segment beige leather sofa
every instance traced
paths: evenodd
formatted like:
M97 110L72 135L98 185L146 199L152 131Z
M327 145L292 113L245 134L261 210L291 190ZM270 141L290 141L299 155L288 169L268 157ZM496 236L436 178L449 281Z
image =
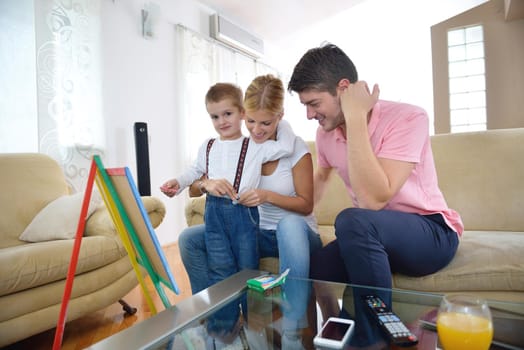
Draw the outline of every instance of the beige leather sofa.
M0 270L0 347L55 327L58 319L74 239L46 241L31 243L20 240L19 236L42 208L55 199L68 194L68 186L61 168L54 160L44 154L0 154ZM105 206L101 203L88 219L81 245L80 253L66 320L72 320L98 310L118 301L134 288L138 283L126 252L116 232ZM144 197L143 202L155 228L160 224L165 214L165 208L161 201L152 197ZM56 220L66 220L60 217Z
M494 299L524 302L524 128L453 134L441 134L433 136L431 140L440 186L449 206L461 214L465 227L465 231L455 258L447 267L434 274L423 277L409 277L395 273L392 284L396 288L439 293L460 292L468 291L489 299ZM325 197L314 209L324 244L335 238L333 224L336 215L344 208L352 205L342 182L338 176L334 176ZM186 217L188 225L201 224L204 207L204 198L199 198L190 201L186 209ZM278 261L273 258L261 259L261 269L274 272L278 272ZM314 143L310 143L310 148L315 159Z

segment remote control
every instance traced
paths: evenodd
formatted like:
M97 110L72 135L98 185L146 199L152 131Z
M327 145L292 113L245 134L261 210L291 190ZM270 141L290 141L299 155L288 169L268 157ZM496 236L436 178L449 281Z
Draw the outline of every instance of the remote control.
M405 326L397 315L391 311L379 297L374 295L363 296L364 301L372 314L394 345L405 347L416 345L418 341L417 337Z

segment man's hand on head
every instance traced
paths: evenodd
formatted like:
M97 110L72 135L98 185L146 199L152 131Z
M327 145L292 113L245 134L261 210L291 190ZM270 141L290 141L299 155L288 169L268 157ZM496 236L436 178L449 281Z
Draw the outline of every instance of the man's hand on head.
M370 92L368 85L365 81L358 81L353 84L349 84L349 86L341 92L341 108L345 117L346 123L350 123L355 118L363 118L367 119L368 114L377 102L379 97L380 91L377 83L373 87L373 91Z

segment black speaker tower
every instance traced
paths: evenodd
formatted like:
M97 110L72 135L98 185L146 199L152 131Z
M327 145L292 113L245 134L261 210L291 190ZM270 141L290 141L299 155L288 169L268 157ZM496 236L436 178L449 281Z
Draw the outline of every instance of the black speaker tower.
M138 185L138 189L141 196L151 196L150 175L149 153L148 144L148 138L147 123L143 122L135 122L134 127L135 143L136 161L137 167Z

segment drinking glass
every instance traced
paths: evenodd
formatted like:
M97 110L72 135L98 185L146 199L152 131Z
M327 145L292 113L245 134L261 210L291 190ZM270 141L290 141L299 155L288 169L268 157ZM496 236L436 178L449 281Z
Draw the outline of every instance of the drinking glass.
M439 309L437 319L437 330L440 343L445 350L488 350L492 341L493 333L492 316L488 305L486 301L472 295L461 295L448 295L443 297Z

